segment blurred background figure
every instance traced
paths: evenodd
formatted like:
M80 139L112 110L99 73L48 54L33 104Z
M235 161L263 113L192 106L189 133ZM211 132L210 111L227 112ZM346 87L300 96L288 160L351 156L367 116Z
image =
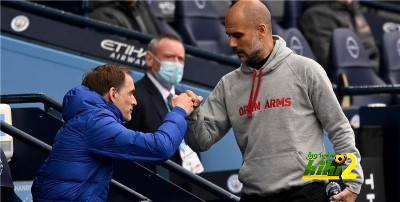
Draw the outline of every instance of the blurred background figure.
M331 36L334 29L339 28L350 28L358 35L362 42L362 43L368 54L371 62L374 67L375 72L378 72L380 59L379 50L374 39L370 28L361 11L359 3L357 1L349 0L341 0L333 1L325 0L323 1L305 1L305 10L300 19L299 25L317 58L317 61L327 70L329 61L328 57L329 53Z
M156 18L153 14L149 5L146 1L131 0L127 1L90 1L93 10L88 17L99 20L122 27L129 29L156 36L160 35L161 31L158 23Z

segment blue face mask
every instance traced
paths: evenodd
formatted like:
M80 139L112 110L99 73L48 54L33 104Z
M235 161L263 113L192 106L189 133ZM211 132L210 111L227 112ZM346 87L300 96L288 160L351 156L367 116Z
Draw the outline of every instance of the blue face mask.
M160 83L167 87L171 87L181 81L183 76L183 71L184 65L178 62L162 61L161 62L157 59L155 59L161 63L160 70L156 73L156 77L160 82Z

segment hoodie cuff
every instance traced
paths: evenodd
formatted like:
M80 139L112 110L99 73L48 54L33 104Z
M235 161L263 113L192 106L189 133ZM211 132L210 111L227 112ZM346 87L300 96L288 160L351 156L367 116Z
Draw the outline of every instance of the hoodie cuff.
M172 108L171 112L175 112L179 114L184 118L186 118L187 114L185 110L182 108L178 106L176 106Z
M193 112L186 118L189 120L194 120L197 116L197 115L200 111L200 107L202 106L197 106L199 107L195 107Z
M344 183L346 184L346 189L347 189L352 192L356 194L359 194L361 189L362 183L352 182L348 182Z

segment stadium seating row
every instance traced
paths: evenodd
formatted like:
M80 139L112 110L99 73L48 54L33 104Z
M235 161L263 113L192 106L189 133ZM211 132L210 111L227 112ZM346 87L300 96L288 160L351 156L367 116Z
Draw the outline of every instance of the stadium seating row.
M371 85L400 84L400 33L386 33L382 38L382 64L379 75L374 72L363 47L359 46L360 42L356 34L349 30L344 30L340 29L333 34L331 43L330 58L330 65L327 73L333 84L343 84L342 78L346 78L345 84L353 86ZM152 10L158 21L161 29L163 33L169 33L181 37L185 44L191 45L205 50L230 56L234 56L234 52L229 46L229 38L226 36L224 27L212 1L175 1L174 15L174 23L168 23L160 7L160 2L154 1L148 1ZM285 1L284 5L285 11L283 27L274 19L272 21L273 34L280 35L286 40L288 47L292 49L295 53L308 57L315 60L315 56L303 35L297 27L298 20L303 10L303 1ZM395 103L399 104L400 100L398 95L392 100L389 95L373 95L369 96L354 96L352 100L352 105L357 106L363 106L372 103L394 104ZM261 1L265 4L270 7L269 1ZM67 8L76 13L78 9L73 10ZM232 5L236 2L232 0Z
M380 69L379 76L375 73L364 48L357 35L349 29L341 28L334 31L331 41L330 62L329 70L327 73L332 83L337 85L343 83L342 79L347 78L346 85L355 86L400 84L400 32L388 32L383 35L381 51L382 59L382 64ZM273 33L280 35L287 41L287 46L292 49L295 53L315 60L315 56L306 40L298 28L293 27L286 30L273 22ZM389 95L373 95L369 96L354 96L352 102L352 106L363 106L374 103L382 103L387 105L394 104L400 104L399 95L394 95L393 101Z
M349 30L343 30L341 29L336 31L332 38L332 48L330 58L332 58L330 70L328 74L333 84L337 84L341 74L345 73L351 85L357 86L362 85L373 85L400 84L400 48L400 33L385 33L382 42L382 64L380 76L375 74L363 47L359 46L360 42L356 34ZM176 28L186 43L198 47L215 52L229 55L233 54L232 50L228 48L228 41L222 24L212 4L204 0L202 5L194 1L175 1L175 22ZM315 60L315 56L303 35L296 25L303 6L302 1L287 1L285 8L287 13L292 15L285 15L285 26L290 28L286 29L282 28L275 20L272 21L274 34L282 36L286 41L289 47L296 53L310 58ZM353 100L353 105L361 106L377 102L391 105L390 96L378 96L356 96ZM152 3L152 9L156 11L158 17L161 23L165 25L166 21L162 18L162 14L158 7L158 4ZM352 54L350 45L354 45L356 53ZM348 44L354 42L356 44Z

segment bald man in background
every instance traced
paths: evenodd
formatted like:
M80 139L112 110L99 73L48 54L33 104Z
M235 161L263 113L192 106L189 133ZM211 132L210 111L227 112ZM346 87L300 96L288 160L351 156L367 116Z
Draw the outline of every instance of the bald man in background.
M192 149L199 152L208 150L212 145L218 141L232 128L243 156L243 163L239 173L239 179L243 184L241 201L292 201L328 201L325 190L328 180L303 180L308 161L307 156L310 152L314 154L325 153L323 131L327 131L337 153L343 154L351 153L356 156L357 166L351 171L358 176L351 180L343 180L347 188L340 193L331 197L330 201L342 199L353 202L360 191L363 180L363 173L360 164L360 155L355 145L354 133L336 98L329 80L323 68L315 61L293 53L290 49L286 47L286 42L279 36L272 36L270 12L264 4L256 0L250 1L239 1L230 8L225 19L225 30L230 39L230 45L236 52L238 57L242 63L240 67L224 76L219 82L203 105L199 106L203 98L190 91L185 92L193 99L195 111L188 118L188 131L185 140ZM318 167L321 159L316 158L311 165ZM343 166L343 170L350 165L351 159L347 159Z

